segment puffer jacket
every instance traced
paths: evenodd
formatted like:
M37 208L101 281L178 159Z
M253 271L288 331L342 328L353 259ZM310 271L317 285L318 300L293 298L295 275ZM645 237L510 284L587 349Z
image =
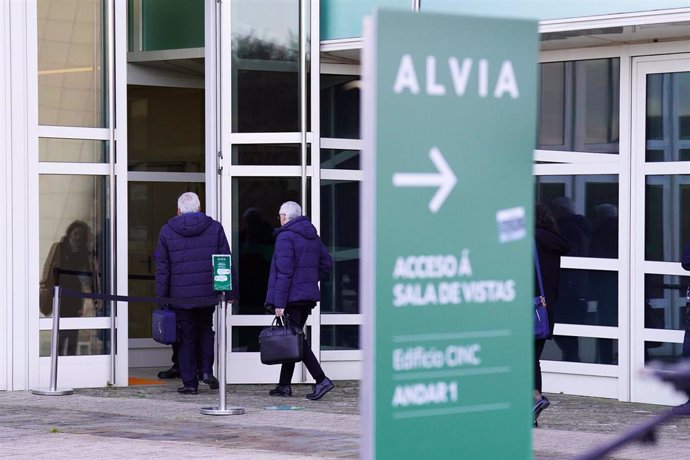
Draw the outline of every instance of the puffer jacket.
M274 232L276 236L274 253L271 263L266 300L266 305L284 309L288 303L299 302L316 302L320 300L320 294L318 282L326 279L330 274L333 261L318 235L316 229L307 217L301 216L288 222Z
M552 230L540 227L535 227L535 234L536 246L541 270L544 292L546 298L548 315L550 328L550 333L553 334L555 322L555 313L558 303L557 303L560 274L561 270L560 265L561 257L569 253L570 249L569 243L558 233ZM537 275L535 274L534 281L535 279L534 296L540 295Z
M196 212L183 214L170 219L160 230L158 245L154 254L156 261L156 294L160 297L184 298L209 297L218 294L213 288L213 277L212 254L230 254L230 249L225 233L221 224L203 213ZM227 295L228 299L234 300L238 291L236 275L232 269L232 290ZM171 306L179 308L190 308L181 304Z

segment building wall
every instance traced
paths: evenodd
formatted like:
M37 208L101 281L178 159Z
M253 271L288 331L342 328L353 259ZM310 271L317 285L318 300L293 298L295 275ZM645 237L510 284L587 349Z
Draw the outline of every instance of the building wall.
M33 2L4 2L0 8L1 37L0 42L0 93L4 102L0 111L0 181L3 185L4 204L0 234L0 331L3 341L0 356L0 389L25 389L30 385L31 349L35 350L31 338L36 336L37 320L29 313L33 296L29 284L29 269L33 248L27 237L29 217L34 211L30 186L34 185L32 154L36 149L35 130L35 91L31 90L35 82L35 66L34 39L29 32L34 29L28 26L34 10Z
M545 20L625 13L690 7L690 0L612 0L608 1L586 0L421 0L421 11L426 12L479 15L483 16L516 17ZM375 8L397 8L411 10L413 0L323 0L321 4L321 40L336 40L361 37L363 17L372 13Z

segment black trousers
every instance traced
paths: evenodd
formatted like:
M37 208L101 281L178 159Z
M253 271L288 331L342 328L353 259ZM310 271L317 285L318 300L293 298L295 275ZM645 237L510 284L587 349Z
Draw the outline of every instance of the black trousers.
M313 353L307 340L305 334L303 342L303 362L311 376L315 379L317 383L323 380L325 375L318 361ZM292 327L296 329L302 329L312 309L308 307L286 306L284 313L288 318ZM292 377L295 367L295 363L286 363L281 365L279 385L287 385L291 383Z
M540 358L544 348L547 339L535 339L535 351L534 374L534 389L542 393L542 377L540 363Z
M178 354L179 367L182 381L185 387L198 388L197 371L212 374L214 355L214 332L212 328L212 320L215 306L185 310L180 308L175 310L179 335Z

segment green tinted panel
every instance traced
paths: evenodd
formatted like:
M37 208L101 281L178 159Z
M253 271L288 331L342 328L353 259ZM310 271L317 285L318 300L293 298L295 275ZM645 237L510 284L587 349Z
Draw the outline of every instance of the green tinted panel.
M412 2L409 0L322 0L320 5L321 9L321 16L320 20L321 32L321 40L328 40L348 38L361 37L362 33L362 20L366 15L370 15L375 7L395 7L408 10L412 9Z
M144 51L171 49L198 48L204 46L204 0L142 0L142 43Z

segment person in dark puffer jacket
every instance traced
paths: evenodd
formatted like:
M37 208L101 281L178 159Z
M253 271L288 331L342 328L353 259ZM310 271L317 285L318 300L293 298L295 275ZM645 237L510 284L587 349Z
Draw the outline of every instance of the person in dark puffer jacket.
M326 279L330 274L333 261L318 235L316 229L307 217L301 216L301 208L297 203L290 201L283 204L279 211L281 227L275 230L275 249L271 263L266 300L266 307L274 312L277 317L287 317L291 326L296 329L302 329L311 311L320 299L318 282ZM335 386L327 377L304 337L303 346L303 362L316 382L311 393L305 396L311 400L318 400ZM295 366L294 362L281 365L279 384L268 393L273 396L292 396L291 381Z
M213 281L212 254L230 254L230 248L223 228L221 224L200 211L200 200L194 192L185 192L178 199L178 215L167 222L160 231L158 245L154 254L156 261L156 293L158 297L188 298L211 297L217 294L214 290ZM193 307L180 304L170 306L175 310L178 330L178 352L179 368L183 385L177 392L184 394L198 394L197 368L201 371L201 379L213 389L218 389L218 381L213 375L214 345L214 333L212 327L212 319L215 306ZM237 285L234 269L232 275L232 290L225 297L230 301L236 300Z

